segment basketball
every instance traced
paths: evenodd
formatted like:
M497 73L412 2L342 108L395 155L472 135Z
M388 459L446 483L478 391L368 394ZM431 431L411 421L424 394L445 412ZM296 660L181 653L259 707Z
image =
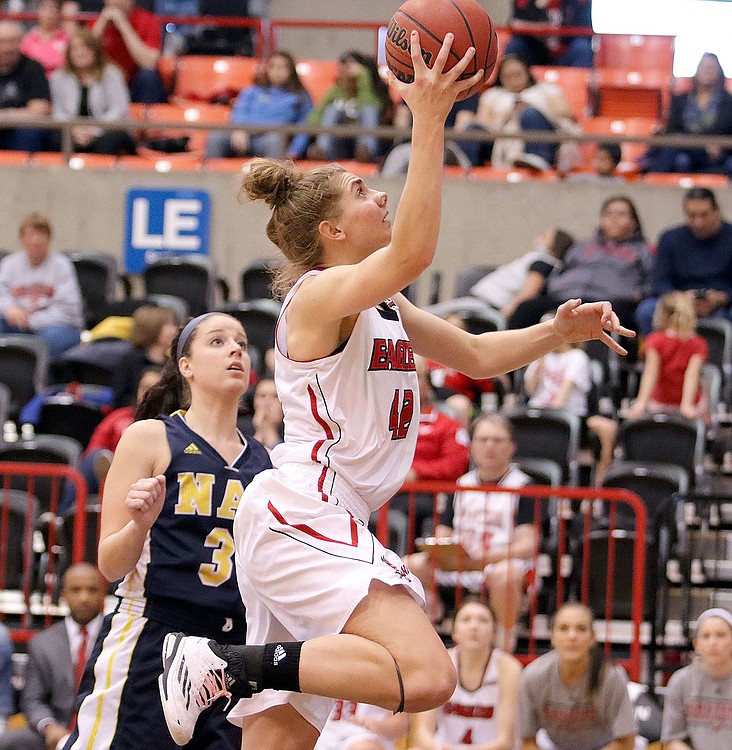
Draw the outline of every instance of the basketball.
M460 79L469 78L481 69L486 70L484 79L460 95L459 99L464 99L482 89L494 68L498 54L498 40L494 26L486 10L475 0L407 0L395 13L388 26L385 45L385 55L388 66L398 80L411 84L414 78L409 46L411 30L419 31L422 55L428 67L431 67L442 45L445 35L450 32L455 36L444 70L449 70L461 59L469 47L475 47L476 53Z

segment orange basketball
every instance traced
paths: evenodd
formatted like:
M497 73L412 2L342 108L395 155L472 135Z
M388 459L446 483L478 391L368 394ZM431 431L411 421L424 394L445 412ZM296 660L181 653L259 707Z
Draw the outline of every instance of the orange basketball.
M469 78L482 68L485 72L483 80L463 93L460 98L466 98L483 88L495 65L498 54L498 40L494 26L486 10L475 0L407 0L395 13L388 26L385 47L385 53L387 64L398 80L408 83L413 82L414 74L409 48L410 33L415 29L419 32L422 55L427 65L431 67L442 45L445 35L449 32L453 33L454 38L445 70L449 69L457 63L471 45L477 52L460 78Z

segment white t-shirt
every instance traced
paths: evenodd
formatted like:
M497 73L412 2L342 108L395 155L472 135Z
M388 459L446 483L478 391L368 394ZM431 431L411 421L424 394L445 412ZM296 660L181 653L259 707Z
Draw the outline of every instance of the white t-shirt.
M535 262L540 261L555 267L561 263L542 249L535 249L514 260L500 266L477 282L470 290L471 294L483 300L492 306L499 309L510 303L522 288L530 268Z
M563 352L551 352L545 355L542 360L533 361L528 367L526 373L526 379L530 379L540 366L541 372L536 390L529 400L529 406L545 408L552 407L552 403L566 379L573 383L563 408L580 416L586 416L588 410L587 397L591 387L590 361L588 355L581 349L573 348Z

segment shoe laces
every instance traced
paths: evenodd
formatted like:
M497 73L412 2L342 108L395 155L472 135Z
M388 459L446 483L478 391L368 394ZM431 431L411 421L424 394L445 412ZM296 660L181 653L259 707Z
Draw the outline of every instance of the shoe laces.
M232 698L232 694L226 689L225 672L223 668L217 670L208 670L205 676L198 691L195 696L195 701L199 709L203 710L210 706L217 700L222 697L227 697L227 702L224 711L228 707Z

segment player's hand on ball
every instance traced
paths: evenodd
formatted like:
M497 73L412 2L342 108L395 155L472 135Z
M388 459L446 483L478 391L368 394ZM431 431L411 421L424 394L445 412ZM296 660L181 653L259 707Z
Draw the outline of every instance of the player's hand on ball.
M451 33L447 34L432 67L428 67L422 57L419 33L413 30L410 36L410 51L414 74L414 82L409 84L398 81L391 71L389 71L389 81L406 102L413 114L429 106L434 106L441 117L446 117L459 94L475 85L483 79L484 71L480 70L471 77L461 81L457 80L474 57L475 49L470 46L460 61L447 71L443 71L451 49L453 38Z
M552 324L554 330L565 342L572 343L595 339L602 341L605 345L622 355L628 354L626 350L608 334L613 333L628 337L635 337L635 332L620 325L617 315L612 309L610 302L583 303L578 299L571 299L561 305L558 309Z
M160 513L164 504L166 484L164 475L138 480L131 485L125 500L125 504L134 522L144 530L148 530L153 525Z

